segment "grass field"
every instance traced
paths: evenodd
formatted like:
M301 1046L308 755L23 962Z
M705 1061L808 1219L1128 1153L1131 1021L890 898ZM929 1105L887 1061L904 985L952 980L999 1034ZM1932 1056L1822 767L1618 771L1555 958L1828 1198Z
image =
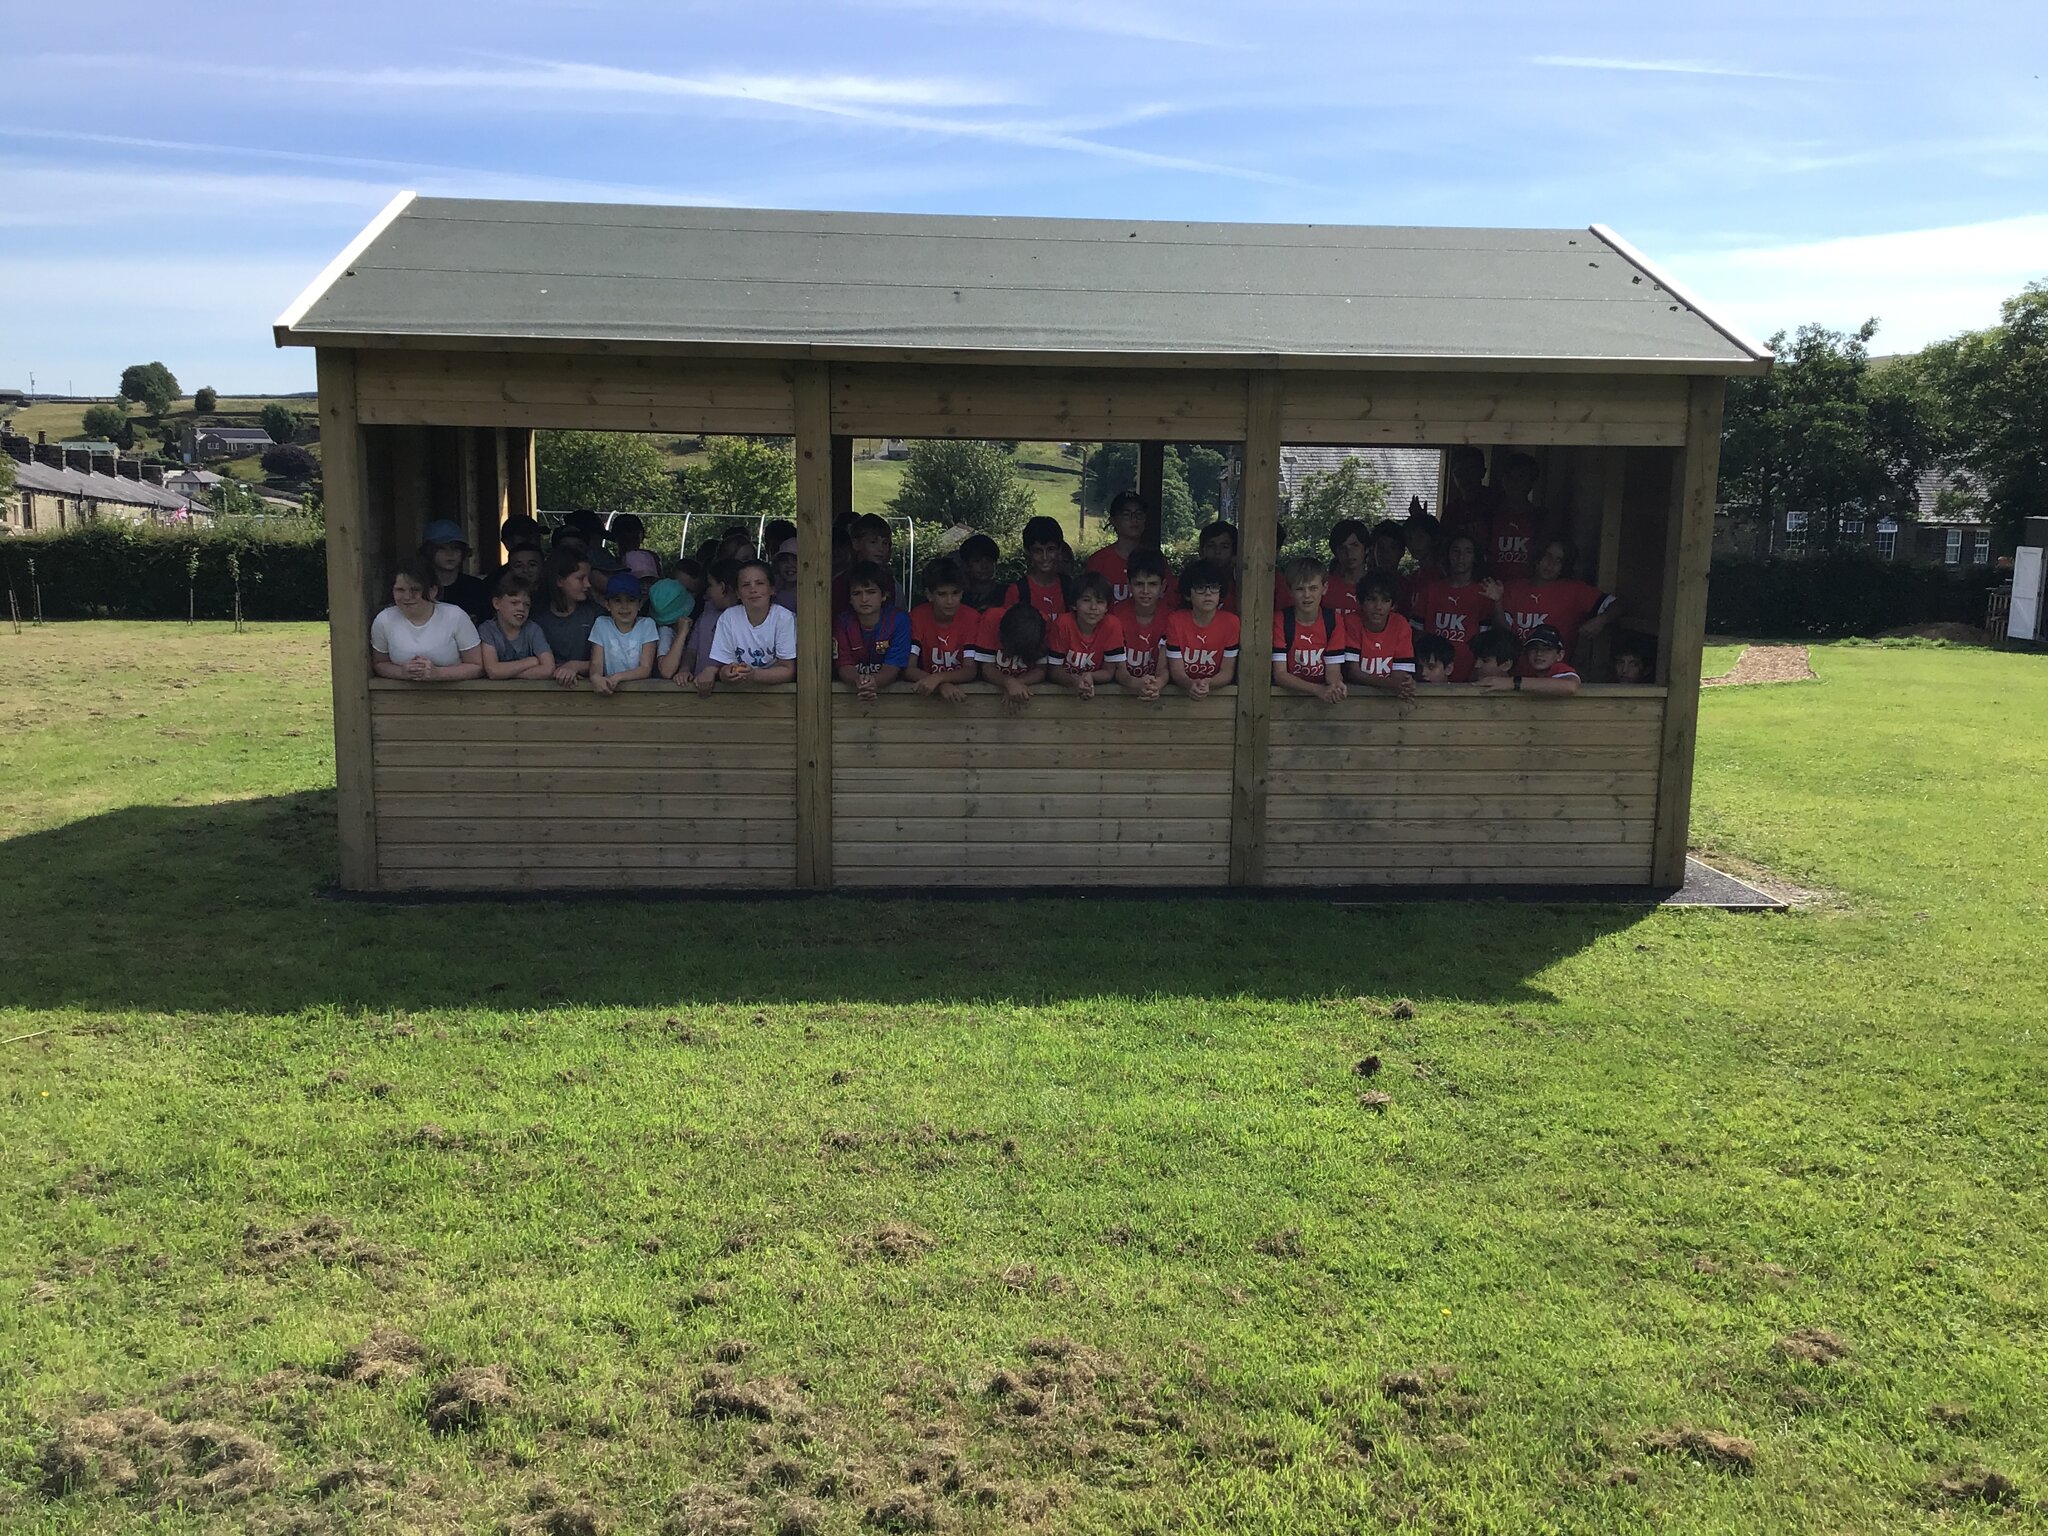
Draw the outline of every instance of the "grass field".
M0 1040L0 1103L0 1528L12 1531L478 1531L1877 1532L2041 1529L2048 1490L2044 1070L2048 660L1910 645L1817 647L1816 682L1710 692L1702 701L1698 838L1811 892L1785 916L1471 904L1340 911L1308 901L427 905L334 902L324 636L316 629L90 625L0 635Z
M33 405L4 412L13 421L15 430L31 438L39 431L46 433L50 442L81 438L83 417L90 405L53 402ZM211 415L247 416L252 418L276 397L223 397ZM178 423L195 415L190 396L177 401L163 419L165 424ZM311 415L317 407L311 396L283 397L283 402L302 415ZM153 433L149 446L154 447Z

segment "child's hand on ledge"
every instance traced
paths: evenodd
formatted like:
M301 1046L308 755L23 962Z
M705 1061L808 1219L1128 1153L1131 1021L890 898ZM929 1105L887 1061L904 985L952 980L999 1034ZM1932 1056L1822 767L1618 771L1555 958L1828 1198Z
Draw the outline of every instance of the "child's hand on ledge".
M573 663L565 663L558 666L553 673L554 680L563 687L573 687L576 683L578 674Z
M935 690L938 696L950 703L958 704L964 700L966 696L965 691L957 684L948 681L937 683Z

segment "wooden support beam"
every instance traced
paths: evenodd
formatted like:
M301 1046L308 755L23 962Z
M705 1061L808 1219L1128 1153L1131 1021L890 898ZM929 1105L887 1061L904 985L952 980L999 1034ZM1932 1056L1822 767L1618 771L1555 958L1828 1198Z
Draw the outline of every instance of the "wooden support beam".
M332 690L337 783L337 823L341 887L351 890L374 890L377 881L372 732L369 693L369 628L375 602L382 593L384 572L373 568L371 543L366 536L368 521L363 435L356 415L355 360L353 352L322 348L317 355L318 408L322 435Z
M1661 679L1667 687L1660 756L1657 811L1652 867L1653 884L1674 888L1683 883L1696 743L1700 678L1726 381L1716 377L1696 377L1690 381L1686 443L1675 461L1668 526L1659 658Z
M1143 543L1155 547L1160 544L1162 532L1165 442L1160 440L1145 440L1138 443L1136 489L1145 506L1147 522Z
M832 517L836 520L853 512L853 485L852 480L854 437L836 433L831 440L831 503Z
M1241 507L1239 596L1241 632L1234 745L1229 879L1232 885L1264 884L1266 799L1271 685L1270 644L1280 480L1282 381L1278 372L1252 372L1249 381Z
M501 530L511 513L511 495L508 433L504 427L491 428L491 449L493 457L492 502L497 527Z
M833 883L832 841L833 763L831 632L831 533L835 450L830 427L830 385L828 369L821 363L797 364L794 382L797 523L798 529L796 753L797 795L796 881L800 888L826 889Z

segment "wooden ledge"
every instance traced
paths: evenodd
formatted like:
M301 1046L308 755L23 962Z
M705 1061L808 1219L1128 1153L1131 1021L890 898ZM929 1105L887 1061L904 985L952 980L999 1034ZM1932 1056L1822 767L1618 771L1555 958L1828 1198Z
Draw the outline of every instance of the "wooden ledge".
M422 682L371 677L371 691L423 694L438 693L546 693L595 696L586 683L567 690L550 680L472 680L457 682ZM1341 704L1327 705L1304 696L1276 692L1272 698L1277 705L1331 709L1401 707L1401 701L1379 691L1354 689ZM1660 685L1585 684L1576 699L1664 699L1669 691ZM1479 690L1466 684L1419 694L1417 702L1450 705L1507 698L1513 695ZM1174 691L1157 701L1145 701L1113 685L1106 685L1089 704L1107 707L1197 703ZM761 686L727 685L714 690L713 698L794 696L796 683ZM644 680L621 685L619 692L652 695L666 693L697 700L696 690L659 680ZM1074 692L1050 683L1034 685L1034 705L1049 698L1081 702ZM960 686L969 696L997 697L1002 691L994 685L976 682ZM916 700L910 687L897 683L882 695L882 700ZM1575 699L1524 695L1547 708L1569 707ZM1233 685L1211 691L1210 699L1234 699L1238 689ZM833 694L852 699L854 690L835 681Z

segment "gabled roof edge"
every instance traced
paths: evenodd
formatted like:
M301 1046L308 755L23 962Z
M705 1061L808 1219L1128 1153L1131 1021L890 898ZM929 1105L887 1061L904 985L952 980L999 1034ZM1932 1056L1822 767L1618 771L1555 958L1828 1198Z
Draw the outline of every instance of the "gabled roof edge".
M289 333L332 285L362 254L417 198L416 190L402 190L380 212L318 275L273 324L274 344L279 347L287 346Z
M1677 283L1628 242L1607 226L1594 224L1589 226L1589 231L1672 295L1753 360L1767 364L1774 361L1774 354L1738 329L1720 319L1688 290Z

